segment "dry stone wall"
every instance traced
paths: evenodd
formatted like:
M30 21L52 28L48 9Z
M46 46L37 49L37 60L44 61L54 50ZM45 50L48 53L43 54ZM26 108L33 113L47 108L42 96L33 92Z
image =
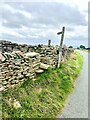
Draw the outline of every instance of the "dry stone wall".
M38 47L39 48L35 51L38 52L40 55L40 61L45 64L47 64L54 68L57 66L58 57L57 53L57 49L56 48L52 46L48 47L47 45L45 46L46 45L42 46Z
M44 45L32 46L26 47L27 51L23 50L23 46L22 49L22 53L21 50L16 49L16 46L21 46L17 45L13 48L13 50L10 49L12 44L11 42L9 48L8 46L9 51L7 52L6 52L7 50L6 49L0 52L0 91L7 90L8 88L16 86L16 85L21 83L29 78L34 80L37 74L39 74L43 72L50 67L53 68L57 67L58 59L58 45L57 47ZM70 49L65 46L63 46L62 53L62 61L65 61L68 56L69 58L70 54L75 50L71 49Z
M21 56L20 53L15 52L15 53L8 55L10 54L6 53L3 55L9 56L7 60L7 58L3 61L2 59L2 62L0 64L0 75L1 73L0 77L1 76L0 80L2 83L1 87L0 85L0 90L3 90L14 86L19 83L23 82L24 80L28 78L33 79L36 75L35 71L38 70L38 69L40 65L40 55L37 53L28 53L23 55L25 56Z

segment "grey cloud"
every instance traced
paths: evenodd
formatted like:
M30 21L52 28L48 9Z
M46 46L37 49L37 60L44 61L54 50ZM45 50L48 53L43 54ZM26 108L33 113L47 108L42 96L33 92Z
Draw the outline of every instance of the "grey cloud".
M65 44L68 46L80 47L78 46L83 45L87 47L88 47L88 42L84 41L80 42L82 41L76 40L74 41L70 39L66 41L65 40ZM78 44L77 45L77 43L78 43Z
M72 26L70 27L66 27L66 30L69 32L74 31L74 27Z
M54 45L59 45L60 40L59 39L57 36L53 36L41 37L37 39L35 38L32 39L31 37L31 39L27 37L25 38L14 37L14 36L7 34L3 34L3 38L1 39L9 40L13 42L22 44L26 44L26 43L30 45L44 44L48 44L48 39L51 39L52 42L50 43ZM84 40L82 36L82 39L78 36L79 37L74 38L76 37L72 37L68 39L66 39L64 40L64 44L66 44L68 46L72 45L72 46L76 47L76 46L80 46L81 44L86 46L87 48L88 44L88 42L85 37L85 39ZM77 44L78 42L78 45Z
M48 34L46 37L42 36L37 37L39 38L36 38L32 37L34 38L26 36L25 38L22 38L8 34L4 33L2 34L2 38L0 38L0 39L9 40L13 42L20 43L24 44L22 43L33 44L33 45L37 44L35 45L40 44L48 44L48 40L51 39L52 41L53 46L55 44L59 44L59 40L60 41L57 36L56 34L56 36L51 34Z
M82 42L83 41L88 41L88 36L81 35L77 35L69 38L73 41L77 40Z
M47 24L53 24L58 25L63 23L64 24L82 25L86 25L86 21L85 21L84 17L77 8L74 8L67 5L62 4L52 3L53 4L49 3L51 4L43 4L37 6L39 7L36 7L38 12L36 15L39 17L35 17L38 19L35 19L35 22L45 23L44 22Z
M25 27L27 25L28 27L28 22L29 22L27 18L23 15L19 13L13 13L9 11L5 12L7 11L4 12L3 10L2 19L5 19L7 22L2 21L3 26L5 26L11 28L21 28L23 24Z
M43 43L44 44L46 42L44 38L43 41L39 38L40 39L34 39L36 38L31 39L27 37L25 38L20 38L16 36L15 38L15 36L4 33L5 34L3 34L1 39L8 40L13 42L23 44L27 44L25 43L32 45L30 44L35 44L33 45L41 43L42 44Z
M38 39L34 38L31 38L27 36L28 34L31 35L36 35L41 32L39 31L43 31L47 32L47 30L51 29L53 30L61 28L62 25L65 25L66 27L66 31L70 32L70 31L74 32L74 27L77 26L81 25L82 26L86 26L87 24L84 16L77 8L67 5L60 3L29 3L18 3L20 4L13 2L15 3L9 3L7 4L14 8L18 10L22 10L31 13L31 14L33 18L31 19L30 19L26 17L22 14L19 12L15 13L11 11L4 9L2 15L2 19L4 19L7 21L2 21L3 26L7 27L8 28L14 29L16 30L17 28L17 32L25 36L25 38L21 38L17 37L7 34L4 33L2 36L3 36L3 39L11 40L15 42L25 43L30 44L37 44L41 43L46 44L48 39L51 39L53 44L59 44L59 40L57 36L58 35L53 35L53 33L48 33L46 37L41 36L40 35ZM66 43L70 40L71 42L71 39L74 43L74 41L78 41L80 40L85 41L86 39L85 37L81 36L74 36L70 38L69 39L69 40L67 39ZM23 31L22 26L24 26L28 28L28 30L27 31ZM34 28L36 30L34 31L29 29Z
M83 45L87 47L89 46L88 43L88 36L82 36L84 35L80 36L77 36L79 35L68 38L64 41L66 45L71 46L77 47L78 46Z
M4 33L3 32L2 37L1 39L6 40L11 40L13 42L19 43L18 42L22 43L23 42L23 38L21 38L17 36L12 35L10 34ZM25 39L24 41L26 42Z
M61 22L77 24L78 26L78 24L83 25L85 25L85 21L86 22L82 13L79 13L81 12L77 9L79 8L68 6L70 5L66 5L62 3L29 3L31 4L27 3L23 5L24 4L22 4L25 10L27 10L29 12L34 14L34 17L35 15L38 19L37 20L35 19L36 21L40 21L41 23L44 22L45 19L47 23L47 20L50 24L50 22L53 23L51 22L56 23L54 22L58 23L57 22L61 23L59 22L63 23ZM23 8L19 8L22 9L23 9ZM38 14L38 18L37 16ZM50 20L52 21L49 21Z
M18 28L19 28L23 25L29 27L31 27L45 24L46 26L51 25L56 26L56 27L62 24L82 25L86 25L86 22L82 13L80 13L80 11L76 8L63 4L59 3L27 3L15 4L14 6L14 2L13 4L9 4L10 6L15 8L16 9L24 10L31 13L33 17L33 19L29 19L25 17L25 16L18 12L19 13L13 13L10 11L6 11L4 12L3 10L2 18L6 19L7 21L7 23L4 23L3 21L3 25L8 27L15 28L13 27ZM22 4L24 8L20 7Z

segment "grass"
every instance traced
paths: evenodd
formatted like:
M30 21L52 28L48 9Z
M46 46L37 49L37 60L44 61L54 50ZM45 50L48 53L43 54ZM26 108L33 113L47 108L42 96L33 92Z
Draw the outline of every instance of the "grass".
M2 93L2 117L5 118L44 118L55 118L57 114L59 114L64 106L65 101L68 95L73 90L74 86L74 82L76 78L79 74L82 67L83 62L82 61L83 58L82 57L78 52L75 52L75 53L71 55L71 57L67 59L67 62L61 64L60 68L53 69L49 69L39 76L38 77L36 81L28 80L25 81L22 85L16 86L16 87ZM14 99L20 102L21 107L17 108L13 107ZM11 101L11 102L8 101L12 100Z
M90 53L90 50L80 50L84 52Z

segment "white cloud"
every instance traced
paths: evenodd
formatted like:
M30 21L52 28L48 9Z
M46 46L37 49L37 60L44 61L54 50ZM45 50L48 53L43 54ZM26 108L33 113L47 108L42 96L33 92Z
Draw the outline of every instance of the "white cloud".
M22 14L26 17L31 19L32 18L33 18L31 14L28 12L19 10L18 12Z
M16 12L14 8L7 4L3 3L1 3L0 10L3 14L3 11L12 11L10 12L15 13Z
M83 39L84 41L85 37L87 40L87 0L74 0L76 1L69 0L65 1L61 0L57 0L54 2L60 2L58 3L35 3L22 3L22 2L18 4L16 3L12 3L2 4L0 10L3 16L1 19L3 21L0 21L0 33L1 33L5 36L2 38L6 39L11 39L12 41L15 40L16 37L17 41L18 42L19 42L23 40L23 43L29 43L31 40L35 45L37 42L44 43L47 39L51 39L52 40L54 44L58 44L58 42L60 38L60 36L57 36L57 32L60 31L61 31L62 26L65 26L66 28L65 35L65 39L67 39L71 41L71 39L74 39L74 41L78 39L79 40ZM3 24L3 28L2 26ZM6 34L6 38L5 37ZM11 38L10 36L11 34ZM78 44L77 42L76 44Z
M31 39L34 38L36 39L37 38L38 40L39 36L37 35L38 36L34 35L36 36L31 35L27 35L27 37Z
M69 5L78 7L81 11L88 9L88 4L89 0L65 0L67 1L63 0L56 0L57 2L61 2L65 4L69 4Z
M26 17L31 19L32 18L33 18L31 14L31 13L28 12L24 10L19 10L21 9L17 8L16 9L12 7L8 4L2 3L0 9L3 15L3 11L6 11L4 12L8 11L14 14L15 13L20 13Z
M0 29L0 33L4 34L5 33L11 35L13 35L15 37L16 36L22 38L26 36L20 34L17 32L16 32L13 30L2 27ZM1 37L1 36L0 35L0 37Z

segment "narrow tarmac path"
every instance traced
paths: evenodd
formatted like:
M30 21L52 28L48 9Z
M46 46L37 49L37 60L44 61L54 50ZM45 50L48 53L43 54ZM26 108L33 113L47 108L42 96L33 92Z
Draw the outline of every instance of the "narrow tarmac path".
M88 53L84 52L80 52L82 51L79 52L83 55L84 60L83 63L83 67L79 76L76 81L74 90L71 95L70 95L66 101L66 104L61 113L61 114L56 117L59 118L88 118Z

